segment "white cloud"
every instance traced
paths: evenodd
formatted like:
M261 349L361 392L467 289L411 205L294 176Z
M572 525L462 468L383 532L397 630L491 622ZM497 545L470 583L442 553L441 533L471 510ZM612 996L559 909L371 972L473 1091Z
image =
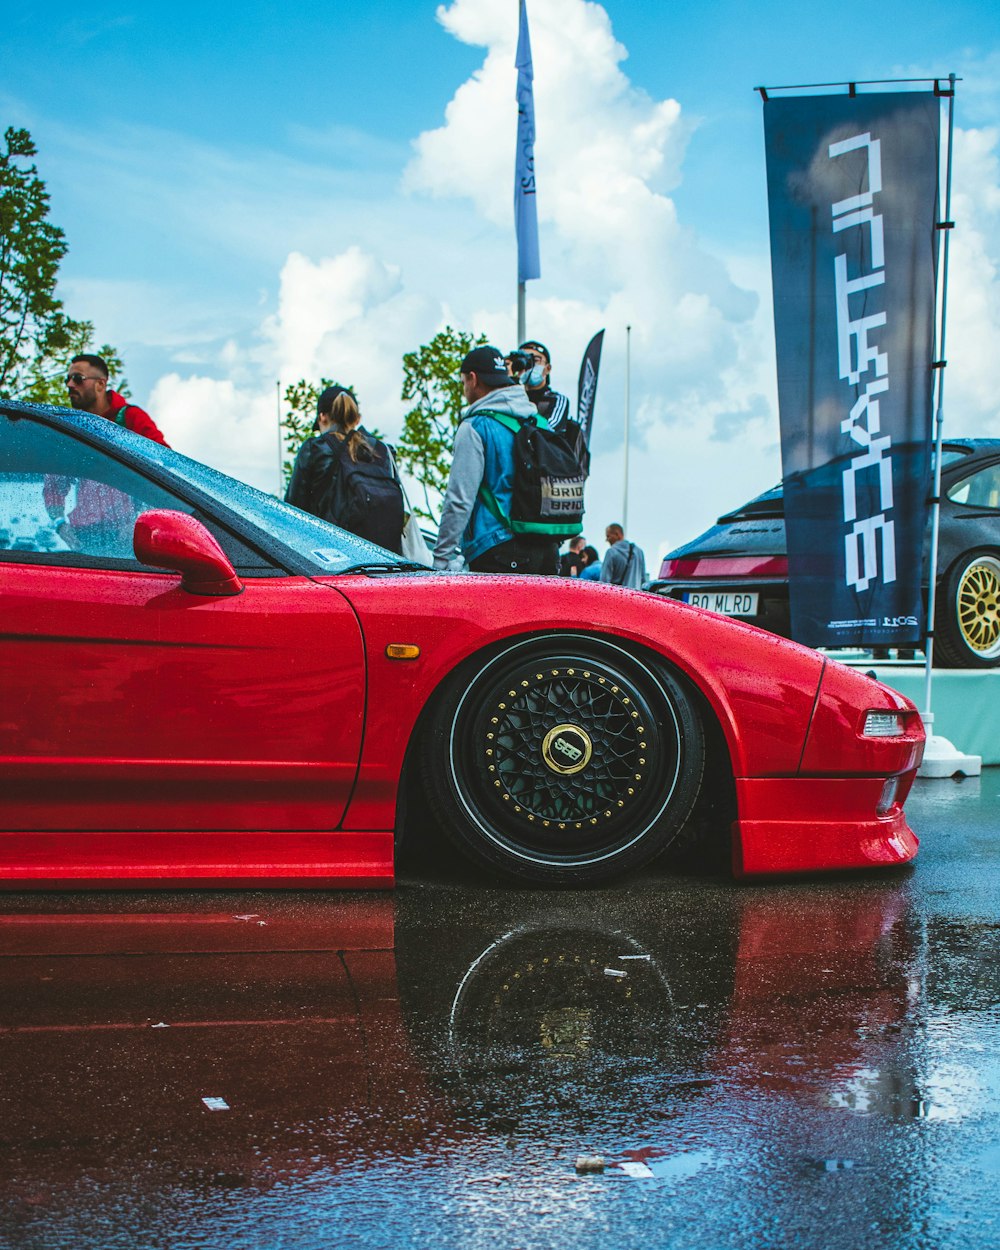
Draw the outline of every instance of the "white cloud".
M438 304L426 298L406 292L398 269L353 246L340 255L315 262L297 252L289 256L282 271L278 312L264 324L264 336L272 346L281 378L289 381L326 376L355 387L366 419L385 431L398 432L402 410L399 398L399 362L404 352L416 345L439 312Z
M402 287L399 271L352 246L340 255L315 262L296 252L289 256L282 270L277 311L263 321L256 344L247 350L231 339L218 351L215 364L224 377L166 375L156 384L149 405L172 446L266 490L277 489L277 450L278 390L300 379L333 378L356 389L365 422L394 438L400 431L402 418L398 361L418 341L438 309L431 301L408 294Z
M949 265L949 295L945 350L948 364L945 376L945 435L1000 436L1000 284L1000 161L996 152L1000 132L994 128L955 131L952 215L956 223L951 239Z
M238 384L229 379L221 380L199 376L183 378L174 372L159 379L151 394L148 407L172 447L263 489L275 490L277 484L278 468L276 397Z
M632 414L628 525L640 542L655 549L667 533L678 542L735 499L725 497L726 480L738 496L757 489L740 469L758 463L766 485L775 477L773 436L762 458L742 447L751 423L758 440L775 384L755 364L771 359L757 293L735 283L723 263L701 246L695 232L681 224L668 193L678 182L691 128L675 100L655 100L633 86L620 68L626 50L615 41L605 9L581 0L551 0L530 9L537 127L536 158L543 280L528 285L528 329L552 348L556 383L572 394L582 350L596 328L608 327L594 435L595 460L588 492L589 527L595 538L609 518L622 512L625 326L632 325ZM487 49L482 67L458 89L446 108L444 126L419 136L404 184L412 193L467 197L482 217L510 230L516 114L513 104L515 31L508 17L483 0L456 0L437 17L458 39ZM733 443L734 454L720 471L720 445Z
M555 0L532 9L544 281L529 285L529 331L553 349L556 384L573 398L581 354L596 328L608 327L598 400L589 509L595 538L620 507L625 325L632 325L632 435L630 526L640 542L655 549L667 532L678 542L694 520L684 482L700 479L698 523L729 499L704 503L715 491L726 492L716 468L699 473L691 467L729 442L738 447L743 426L759 420L768 384L755 377L751 397L746 396L746 367L767 353L758 299L680 223L668 191L678 182L690 129L676 100L654 100L634 87L620 68L625 55L601 6L579 0ZM512 195L515 118L514 29L486 0L458 0L437 15L454 36L486 49L482 66L453 94L442 126L417 137L384 247L353 240L330 255L294 249L283 263L274 313L262 319L255 341L216 349L216 364L186 381L174 372L157 385L150 403L179 447L236 472L263 486L274 484L273 379L331 376L356 386L366 420L392 435L400 429L401 354L430 338L445 321L485 333L504 348L515 341ZM428 239L427 203L440 203L454 223L456 200L464 205L464 229ZM253 438L243 434L250 413L263 429ZM754 460L741 450L729 458L745 466ZM238 449L225 430L240 433ZM431 246L441 265L425 259Z

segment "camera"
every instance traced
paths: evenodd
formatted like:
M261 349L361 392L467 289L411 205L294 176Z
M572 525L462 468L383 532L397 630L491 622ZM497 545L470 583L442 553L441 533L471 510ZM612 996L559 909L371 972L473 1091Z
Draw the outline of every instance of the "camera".
M517 350L509 352L505 357L505 360L508 364L512 373L516 376L530 371L535 362L533 355L529 352Z

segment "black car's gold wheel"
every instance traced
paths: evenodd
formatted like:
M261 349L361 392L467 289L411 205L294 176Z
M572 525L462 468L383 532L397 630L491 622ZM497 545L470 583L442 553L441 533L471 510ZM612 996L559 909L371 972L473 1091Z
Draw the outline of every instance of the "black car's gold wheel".
M1000 664L1000 560L994 553L979 551L963 557L951 571L946 581L937 616L940 658L952 667L992 667Z
M595 881L651 859L678 834L698 794L704 763L704 739L698 715L680 680L611 643L570 635L546 643L516 643L457 678L439 704L424 749L424 775L429 797L452 839L473 859L526 880L553 883Z

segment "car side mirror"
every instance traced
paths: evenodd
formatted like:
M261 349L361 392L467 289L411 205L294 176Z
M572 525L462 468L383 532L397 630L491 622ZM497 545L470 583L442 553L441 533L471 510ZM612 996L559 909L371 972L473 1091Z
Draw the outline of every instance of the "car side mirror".
M141 563L181 573L181 587L190 593L206 596L232 596L241 593L243 586L232 565L216 540L204 525L194 517L182 512L164 509L145 512L137 518L134 529L133 546L136 557Z

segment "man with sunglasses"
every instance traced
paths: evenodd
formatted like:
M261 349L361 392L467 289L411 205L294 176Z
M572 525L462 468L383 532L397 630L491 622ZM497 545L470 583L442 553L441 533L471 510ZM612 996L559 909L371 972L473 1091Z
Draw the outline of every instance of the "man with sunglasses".
M57 536L71 550L90 555L117 555L130 546L129 536L137 514L133 500L107 483L86 478L74 479L64 476L46 476L43 485L43 499ZM144 410L128 402L108 386L109 374L106 362L97 354L81 354L72 359L66 381L70 402L74 409L104 417L153 441L167 445L162 433ZM67 514L67 503L74 484L76 489L72 507Z
M103 358L94 354L79 354L72 359L66 381L72 408L110 419L122 426L161 444L166 444L164 437L150 416L138 406L127 402L125 398L109 387L109 370Z

